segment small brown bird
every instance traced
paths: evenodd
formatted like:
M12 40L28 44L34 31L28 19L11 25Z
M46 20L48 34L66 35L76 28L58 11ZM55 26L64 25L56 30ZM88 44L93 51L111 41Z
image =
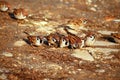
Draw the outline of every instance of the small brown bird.
M79 37L74 34L73 34L68 31L69 27L70 26L66 26L64 30L67 32L68 36L69 43L69 47L73 49L80 48L82 48L84 45L84 39L83 39Z
M10 4L8 2L4 1L0 1L0 11L3 11L4 12L10 9Z
M44 45L45 40L46 40L44 36L38 36L30 35L29 33L25 32L23 33L27 34L28 43L31 45L36 46L37 47L42 45L43 43Z
M116 41L115 42L120 44L120 33L111 33L112 38Z
M39 36L29 36L27 37L30 44L31 45L35 46L39 46L43 44L42 38Z
M69 40L69 38L68 37L63 35L62 37L61 35L60 41L60 45L59 43L60 48L68 47L70 45Z
M27 11L25 9L21 8L17 9L14 9L13 13L15 18L17 19L21 19L19 20L24 19L28 16L28 15Z
M84 40L81 38L75 35L68 35L68 37L70 44L70 48L74 49L78 48L82 48L84 45Z
M87 22L87 20L83 18L75 18L68 20L68 22L66 24L66 26L68 26L73 29L78 30L81 28L83 28Z
M95 34L91 32L87 34L84 40L85 40L85 46L93 46L93 45L95 41Z
M60 36L62 36L58 33L52 33L50 34L46 37L48 42L49 47L50 46L59 47L60 40Z

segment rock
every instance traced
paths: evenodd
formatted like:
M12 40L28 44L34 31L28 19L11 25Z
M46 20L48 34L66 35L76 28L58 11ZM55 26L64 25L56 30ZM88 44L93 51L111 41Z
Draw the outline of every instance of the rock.
M47 65L48 69L53 69L57 71L57 70L61 70L62 68L62 67L56 64L51 64Z
M95 41L94 46L114 46L119 44L109 42L107 41Z
M90 54L88 51L84 50L76 49L76 51L75 49L71 55L75 57L80 58L84 60L94 61L94 59Z
M22 46L26 44L26 42L22 40L18 40L20 41L16 41L14 44L14 46L18 46L18 47Z
M4 52L1 54L7 57L13 57L13 54L9 52Z
M35 25L42 26L46 25L47 24L49 23L45 21L33 21L32 19L31 23Z
M42 80L51 80L49 78L45 78Z
M5 74L1 74L0 76L0 80L2 79L3 80L7 80L7 76Z
M91 7L90 10L93 11L97 11L95 7Z
M104 73L106 71L103 69L97 69L96 72L100 73Z

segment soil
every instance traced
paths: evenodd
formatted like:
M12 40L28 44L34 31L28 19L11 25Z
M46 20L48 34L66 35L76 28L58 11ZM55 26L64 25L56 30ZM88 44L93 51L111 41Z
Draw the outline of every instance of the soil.
M93 55L95 59L92 61L86 60L72 56L71 55L74 50L73 49L63 48L57 48L46 46L46 45L38 47L30 46L25 40L27 36L24 32L25 31L35 35L46 35L47 33L42 32L39 30L39 26L44 26L51 29L57 27L62 24L65 24L69 19L78 18L84 18L88 20L87 25L84 27L88 29L88 30L95 31L108 31L108 35L110 35L109 32L116 32L120 33L120 0L113 0L115 1L109 0L5 0L8 1L11 5L11 11L15 8L21 8L19 7L25 8L28 12L29 13L28 22L25 20L17 20L12 17L8 12L0 12L0 80L120 80L120 44L116 43L113 42L106 39L101 39L99 35L97 39L98 41L100 40L115 44L115 45L106 46L108 45L106 43L101 46L95 46L91 48L94 50L100 48L101 52L94 51ZM106 17L113 17L119 21L115 21L111 20L110 21L106 20ZM29 21L31 21L42 22L38 25L29 23ZM117 49L117 51L113 51L110 49Z

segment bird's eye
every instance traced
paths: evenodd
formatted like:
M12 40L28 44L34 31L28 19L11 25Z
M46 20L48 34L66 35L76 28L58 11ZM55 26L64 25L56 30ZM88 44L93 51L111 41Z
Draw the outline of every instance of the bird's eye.
M87 20L83 20L83 24L86 24L87 22Z
M90 38L95 38L92 36L90 36Z
M90 39L93 40L96 38L94 36L90 36Z
M56 42L56 39L54 38L51 39L55 42Z
M39 40L39 37L37 35L37 40Z
M65 45L69 44L67 43L69 42L65 42Z
M63 43L65 40L66 39L63 39Z

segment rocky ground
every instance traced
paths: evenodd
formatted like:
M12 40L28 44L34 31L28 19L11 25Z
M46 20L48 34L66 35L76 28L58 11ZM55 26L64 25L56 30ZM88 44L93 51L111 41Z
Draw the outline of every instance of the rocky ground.
M16 19L12 18L10 14L6 12L0 12L0 80L119 80L120 78L120 44L114 42L100 36L110 36L110 34L116 32L120 33L120 0L113 0L115 1L109 0L5 0L8 1L11 5L11 11L15 8L20 8L20 7L24 8L28 11L29 15L30 16L26 19L21 21ZM33 35L44 35L48 34L52 32L55 32L58 25L64 24L69 20L74 18L84 18L88 21L84 27L86 29L97 32L96 33L96 41L94 45L90 47L86 47L82 49L78 49L58 48L50 47L46 46L34 47L29 45L24 39L26 39L27 35L22 32L26 31Z

